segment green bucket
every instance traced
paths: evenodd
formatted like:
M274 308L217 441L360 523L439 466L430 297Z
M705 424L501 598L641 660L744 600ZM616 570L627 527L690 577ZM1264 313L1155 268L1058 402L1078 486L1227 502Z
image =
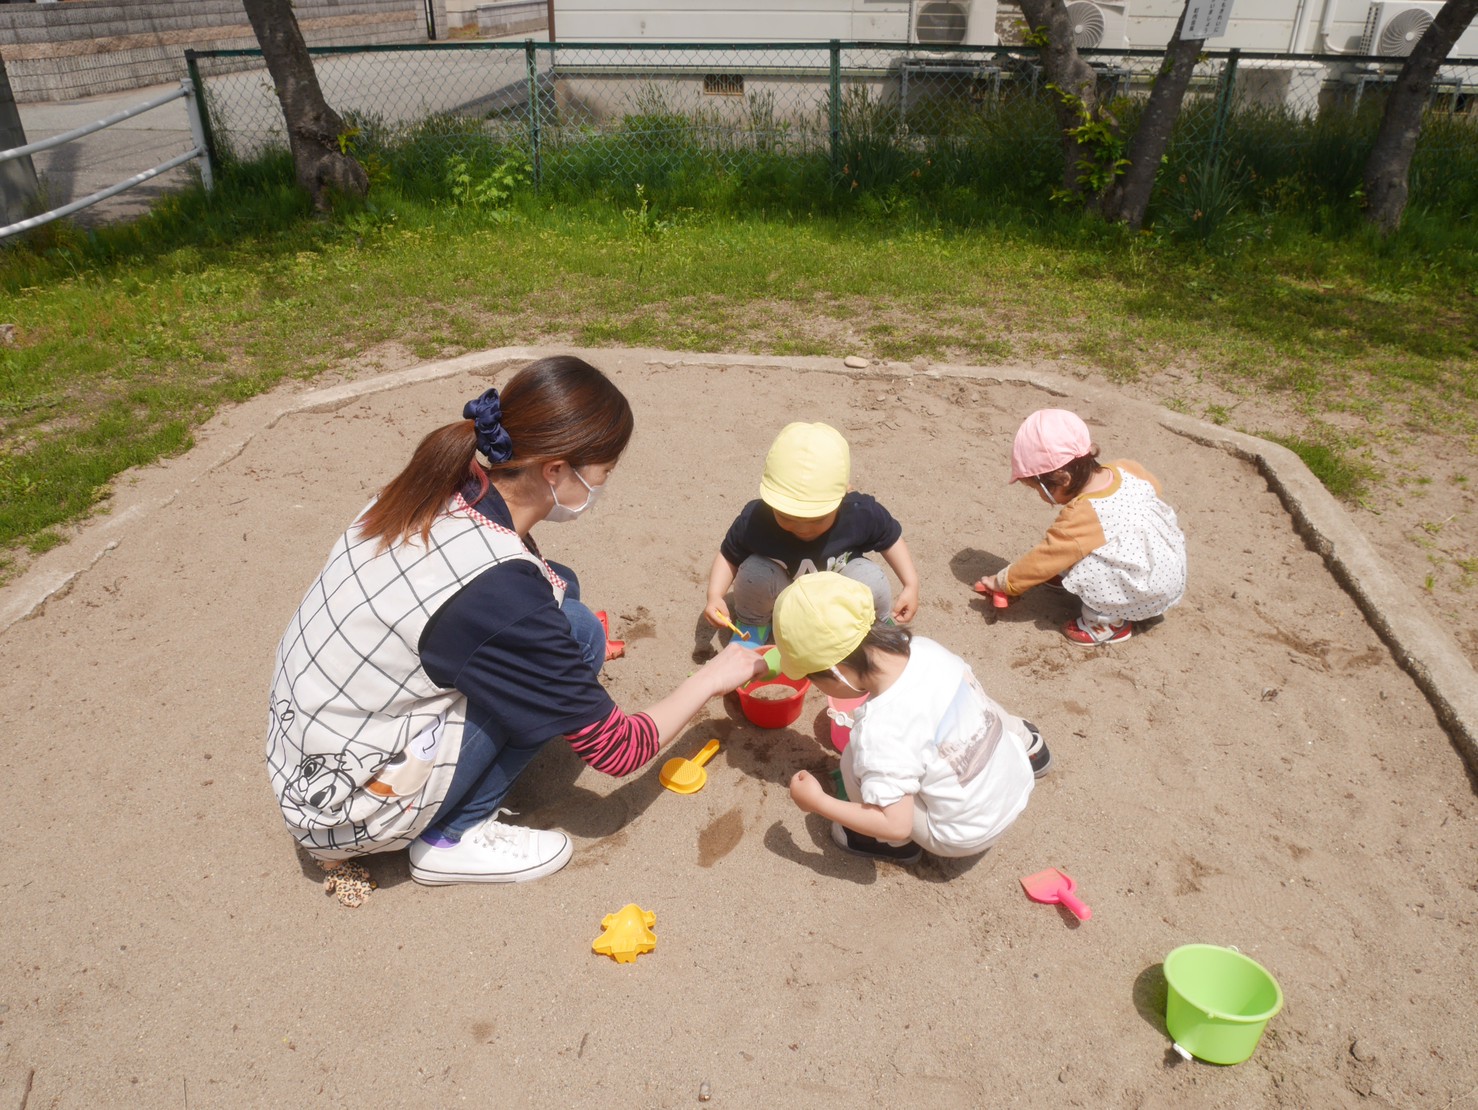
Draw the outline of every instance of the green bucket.
M1176 948L1165 957L1163 968L1168 987L1166 1021L1168 1030L1177 1048L1205 1061L1226 1066L1247 1060L1256 1048L1269 1021L1284 1005L1281 989L1270 973L1255 961L1233 949L1203 944L1190 944Z

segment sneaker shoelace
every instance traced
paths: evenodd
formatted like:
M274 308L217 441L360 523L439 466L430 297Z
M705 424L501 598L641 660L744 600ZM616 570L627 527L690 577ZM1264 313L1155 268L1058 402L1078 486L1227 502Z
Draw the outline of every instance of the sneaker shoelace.
M533 841L531 830L525 827L503 823L499 819L502 815L517 816L514 811L500 808L479 826L469 834L477 842L490 848L503 848L521 856L528 855Z

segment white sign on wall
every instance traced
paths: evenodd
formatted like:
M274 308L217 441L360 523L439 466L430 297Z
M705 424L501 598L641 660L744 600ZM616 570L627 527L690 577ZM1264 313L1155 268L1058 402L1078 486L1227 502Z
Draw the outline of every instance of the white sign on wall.
M1184 41L1212 38L1221 36L1226 33L1234 0L1189 0L1180 38Z

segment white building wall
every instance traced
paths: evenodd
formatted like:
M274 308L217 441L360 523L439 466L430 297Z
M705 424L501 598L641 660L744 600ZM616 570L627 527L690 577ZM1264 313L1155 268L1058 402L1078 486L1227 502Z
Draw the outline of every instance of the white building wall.
M1207 41L1207 48L1218 50L1236 48L1248 51L1310 53L1326 52L1326 48L1319 40L1319 27L1326 3L1331 9L1329 33L1333 53L1357 49L1367 10L1366 0L1307 0L1295 27L1294 15L1299 7L1297 0L1235 0L1226 35ZM1130 0L1128 5L1129 43L1133 49L1158 48L1169 42L1184 4L1182 0Z
M606 41L713 42L822 41L833 39L907 39L910 4L905 0L755 0L649 0L643 4L614 3L609 0L555 0L556 38L569 42Z
M1371 0L1270 0L1235 0L1226 35L1206 41L1208 49L1219 50L1238 48L1245 51L1285 53L1358 53ZM1157 49L1167 44L1184 5L1183 0L1127 0L1128 46L1134 49ZM1472 57L1478 54L1478 27L1461 36L1451 56ZM1420 5L1434 10L1439 4L1428 2Z
M930 0L690 0L649 0L641 4L616 0L555 0L556 36L564 41L744 42L854 40L906 41L913 38L913 18ZM1353 53L1358 51L1370 0L1235 0L1227 34L1207 41L1208 49L1279 53ZM1185 0L1117 0L1108 5L1125 13L1124 40L1104 44L1137 50L1159 50L1170 40ZM969 44L996 45L997 13L1011 23L1018 6L1010 0L956 0L969 8ZM1459 40L1454 57L1478 57L1478 31L1475 27Z
M930 0L716 0L651 0L642 4L594 0L555 0L556 36L561 40L574 42L629 41L686 42L811 42L832 40L907 41L914 37L914 19ZM969 15L966 42L994 46L997 0L963 0Z

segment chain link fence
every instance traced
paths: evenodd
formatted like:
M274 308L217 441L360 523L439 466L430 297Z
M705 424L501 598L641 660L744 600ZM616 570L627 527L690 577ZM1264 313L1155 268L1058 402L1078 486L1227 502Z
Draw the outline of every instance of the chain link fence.
M541 189L621 192L633 189L778 186L842 193L967 188L982 196L1046 196L1063 175L1056 103L1035 50L1019 47L931 47L909 44L557 44L528 42L312 50L323 93L350 125L344 140L370 169L413 191L444 191L451 164L464 175L518 160ZM1347 56L1245 55L1207 52L1198 62L1170 148L1162 187L1201 186L1212 168L1233 167L1240 188L1253 187L1277 201L1315 203L1354 191L1399 63ZM280 109L257 51L191 52L190 68L209 108L217 157L248 159L286 145ZM1478 65L1444 65L1432 91L1415 174L1473 192L1458 179L1478 166ZM1085 51L1111 115L1129 132L1165 59L1161 53Z

